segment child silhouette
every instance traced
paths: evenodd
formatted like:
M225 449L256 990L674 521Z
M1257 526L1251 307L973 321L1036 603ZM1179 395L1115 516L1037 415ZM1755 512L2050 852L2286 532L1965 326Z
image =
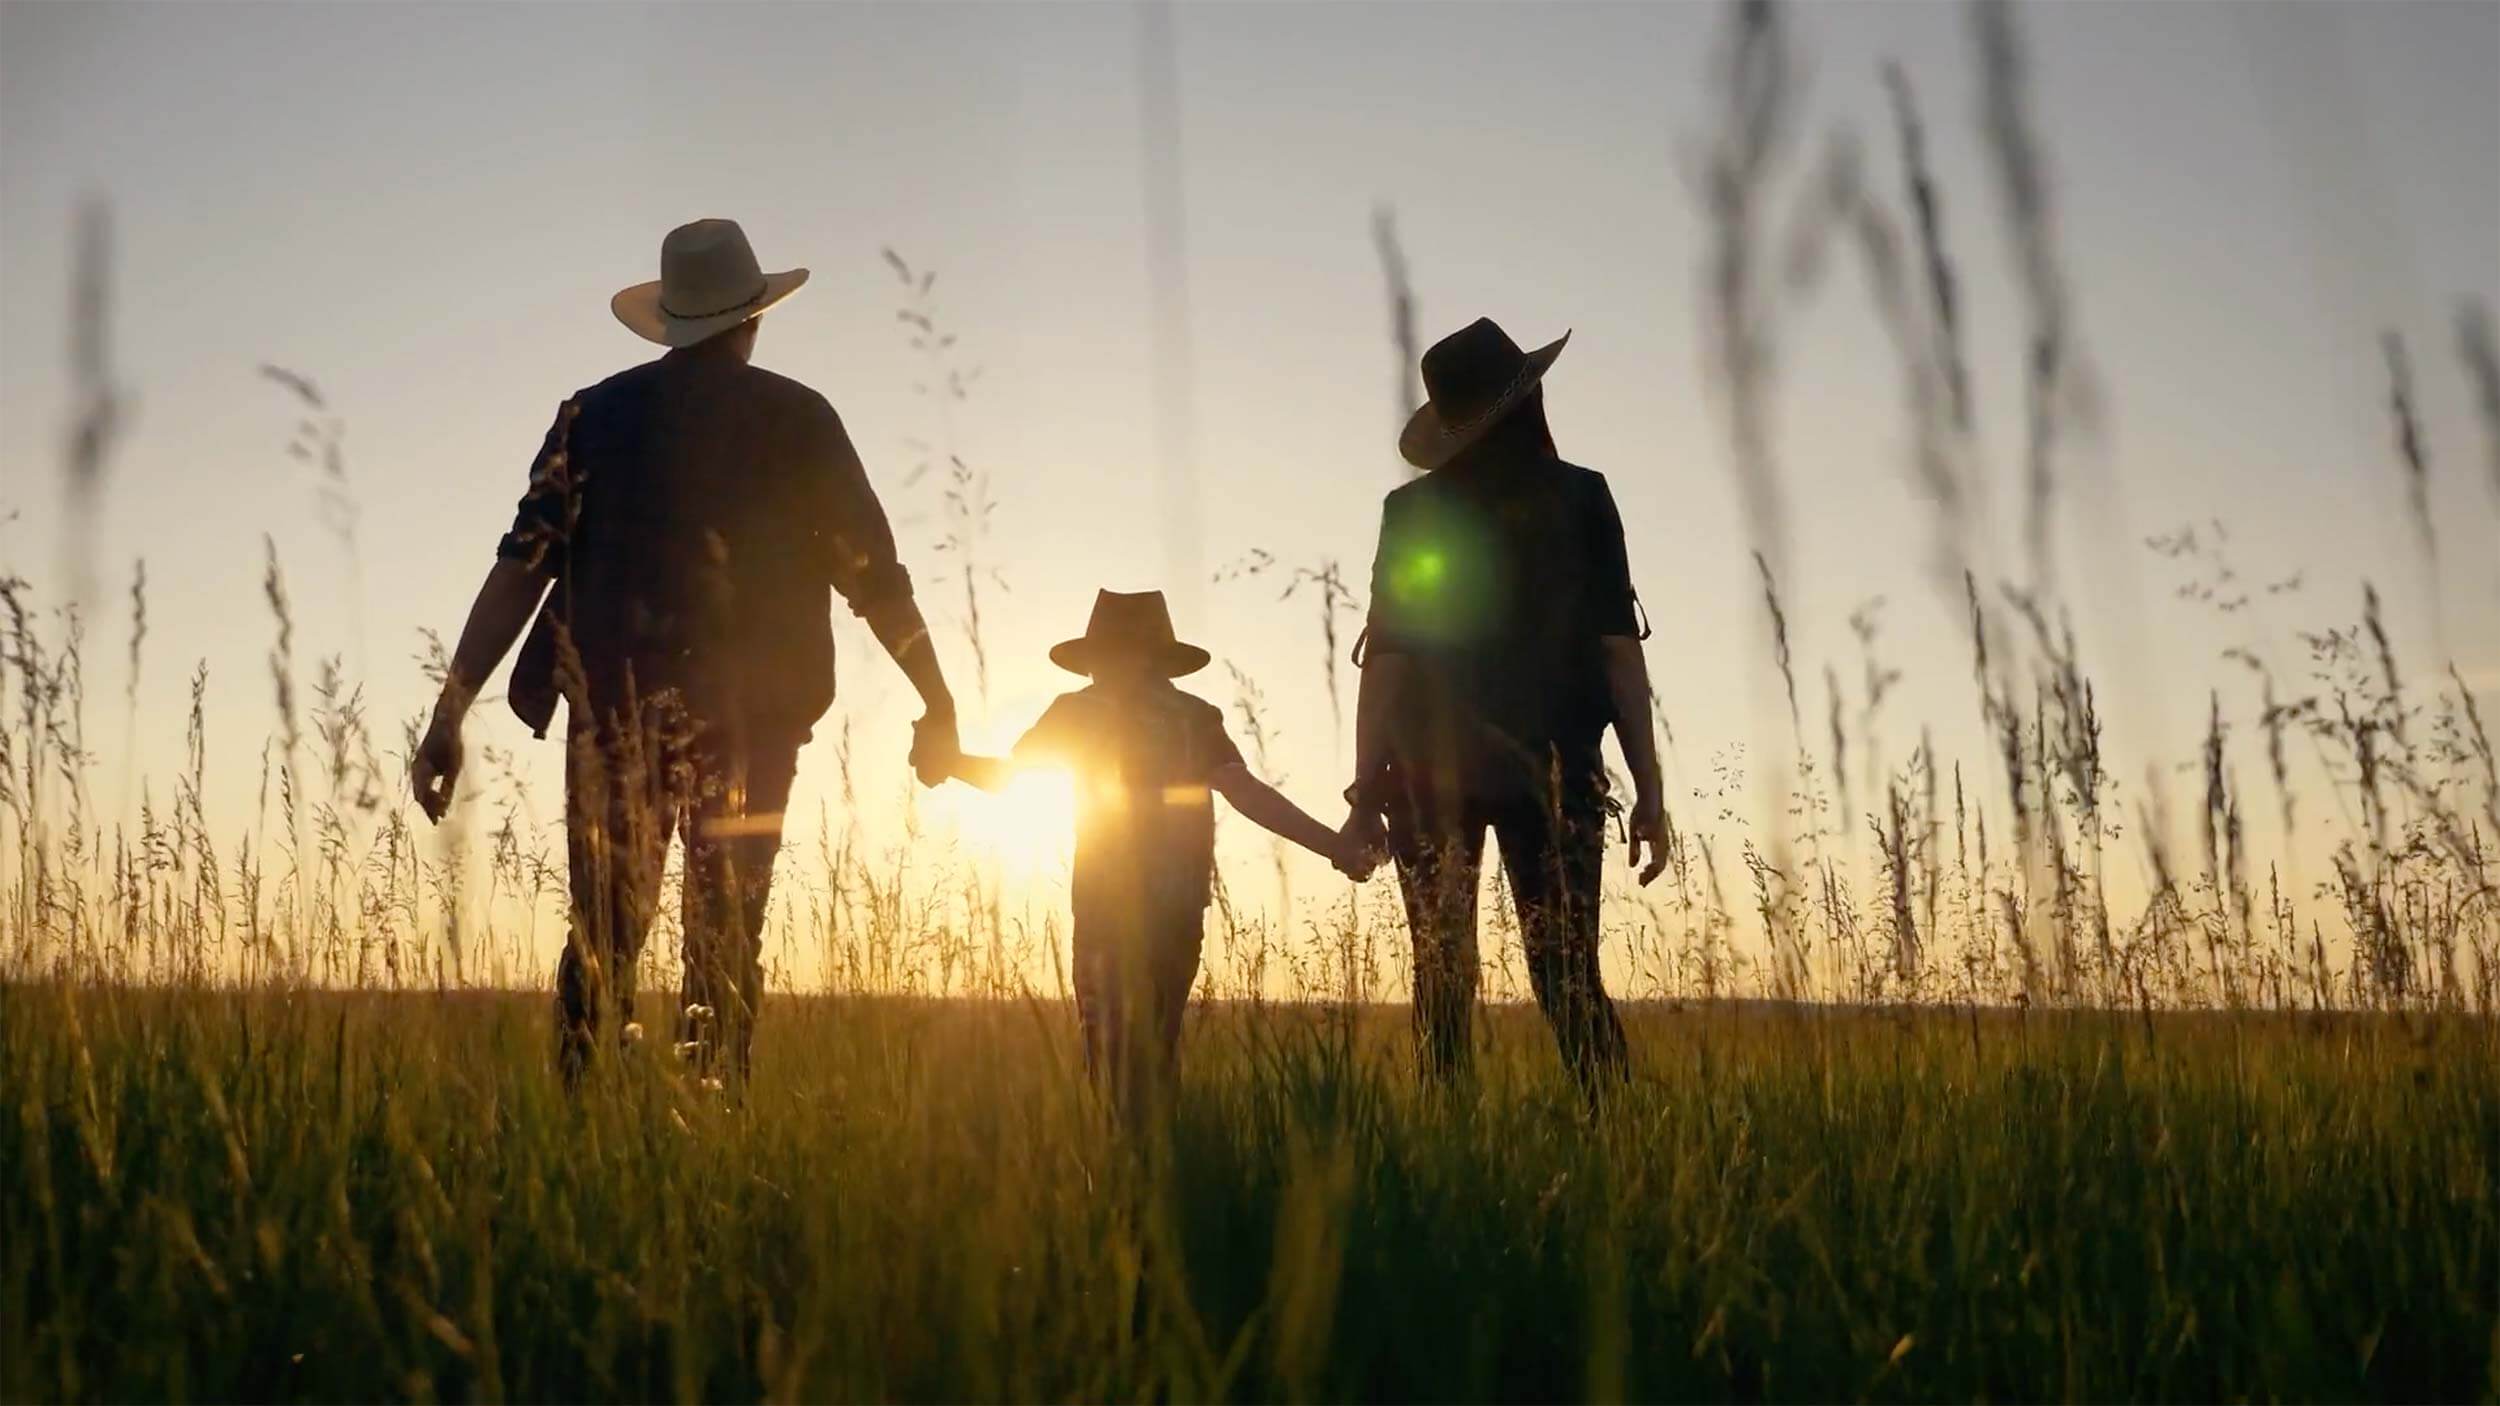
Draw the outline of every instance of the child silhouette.
M1320 855L1357 881L1371 871L1369 854L1252 774L1225 729L1221 709L1175 687L1172 681L1206 666L1208 652L1177 640L1161 592L1127 593L1099 592L1085 636L1052 648L1052 662L1093 679L1090 687L1058 697L1006 758L953 754L946 769L955 778L993 792L1006 784L1018 766L1040 762L1062 764L1075 773L1079 831L1072 880L1074 981L1089 1074L1132 1116L1168 1092L1176 1067L1181 1020L1199 965L1213 866L1213 794L1221 794L1253 822Z

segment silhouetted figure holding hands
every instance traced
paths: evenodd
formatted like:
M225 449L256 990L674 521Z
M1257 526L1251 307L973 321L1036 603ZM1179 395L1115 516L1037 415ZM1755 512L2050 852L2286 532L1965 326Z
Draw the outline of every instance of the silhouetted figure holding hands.
M512 707L542 737L561 697L567 704L567 826L572 922L557 978L558 1061L569 1085L578 1082L604 1025L631 1019L636 961L656 903L669 842L685 839L682 1049L700 1072L745 1076L761 992L760 933L797 753L835 694L829 592L847 600L910 679L928 710L918 735L937 755L952 752L954 708L884 513L838 415L818 392L750 364L761 313L803 285L807 270L765 275L735 222L705 219L673 230L661 245L662 279L620 291L611 309L632 331L671 350L566 400L531 469L529 486L464 627L427 734L412 760L412 785L429 819L447 812L461 766L460 725L476 693L537 611L510 685Z
M1362 847L1314 818L1251 773L1225 729L1221 709L1176 688L1172 681L1207 665L1207 651L1177 640L1161 593L1098 593L1086 635L1052 648L1052 662L1093 679L1090 687L1058 697L1014 749L1012 759L958 755L950 768L959 779L992 791L1005 785L1016 766L1040 763L1066 766L1074 775L1079 830L1072 879L1074 983L1089 1072L1133 1121L1157 1107L1172 1089L1183 1014L1200 964L1205 912L1213 892L1213 793L1222 795L1253 822L1326 858L1356 879L1372 867ZM922 749L934 757L941 740Z
M1646 884L1666 865L1666 829L1638 612L1619 514L1603 476L1559 460L1543 409L1541 381L1568 339L1525 353L1493 322L1481 319L1430 348L1420 363L1429 398L1401 435L1401 453L1425 474L1387 495L1373 573L1347 837L1394 856L1414 945L1414 1016L1426 1069L1448 1077L1468 1067L1479 966L1476 912L1484 834L1491 830L1514 892L1532 986L1570 1068L1592 1094L1623 1074L1625 1037L1599 975L1599 895L1609 802L1600 748L1605 729L1615 728L1636 788L1629 820L1631 856Z

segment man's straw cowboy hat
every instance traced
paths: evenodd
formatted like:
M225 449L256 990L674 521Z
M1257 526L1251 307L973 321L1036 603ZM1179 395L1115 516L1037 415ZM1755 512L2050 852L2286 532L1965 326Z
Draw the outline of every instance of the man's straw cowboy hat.
M703 219L674 228L662 241L660 279L627 288L613 296L611 309L622 323L644 339L674 348L690 346L753 318L796 291L810 276L805 268L765 275L740 225L729 219Z

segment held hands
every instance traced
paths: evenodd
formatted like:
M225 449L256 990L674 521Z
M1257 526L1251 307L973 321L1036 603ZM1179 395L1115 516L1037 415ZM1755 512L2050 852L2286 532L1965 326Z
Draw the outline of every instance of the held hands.
M1351 811L1339 831L1332 861L1339 872L1353 882L1362 883L1376 870L1382 860L1386 844L1386 826L1378 812L1358 807Z

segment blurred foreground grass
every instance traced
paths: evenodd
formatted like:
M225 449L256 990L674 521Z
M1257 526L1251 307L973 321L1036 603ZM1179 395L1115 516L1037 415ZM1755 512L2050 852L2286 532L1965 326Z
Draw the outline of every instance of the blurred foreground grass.
M1192 1013L1183 1104L1166 1140L1142 1147L1112 1134L1083 1088L1068 1011L1055 1003L780 998L768 1013L753 1099L737 1113L668 1073L665 1039L644 1043L576 1107L552 1080L543 996L234 993L0 985L0 1397L11 1399L1168 1398L2491 1399L2500 1387L2500 1034L2468 1017L2039 1014L1704 1005L1631 1011L1640 1077L1628 1096L1591 1118L1564 1083L1533 1011L1495 1009L1477 1087L1432 1098L1407 1074L1402 1010L1212 1005Z

